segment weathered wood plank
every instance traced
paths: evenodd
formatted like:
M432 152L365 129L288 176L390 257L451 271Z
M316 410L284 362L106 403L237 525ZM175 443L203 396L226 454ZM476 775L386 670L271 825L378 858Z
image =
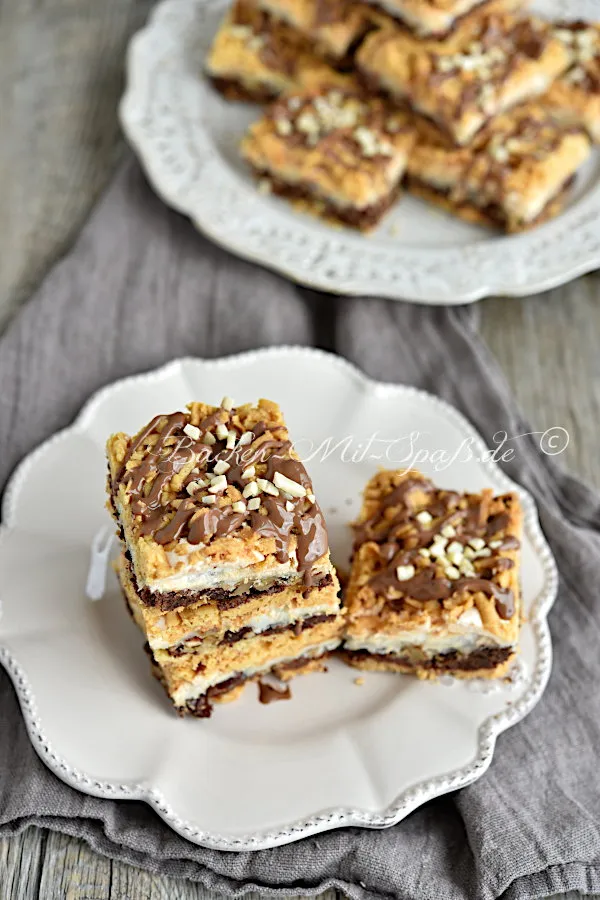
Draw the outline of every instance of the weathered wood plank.
M49 832L45 848L45 856L42 864L39 895L41 900L111 900L111 861L93 852L86 843L56 832Z
M13 838L0 840L0 897L10 900L31 900L39 896L41 876L48 832L32 827Z
M597 451L596 425L600 417L600 358L598 351L600 340L600 274L594 274L552 291L521 300L509 299L492 299L482 303L482 332L504 371L518 402L535 428L542 430L556 426L565 427L570 434L570 443L565 453L558 458L561 463L600 488L600 456Z
M7 900L97 900L194 900L227 900L223 896L207 890L195 883L180 879L155 876L143 870L118 862L111 862L90 850L85 843L77 839L31 827L21 835L11 839L0 839L0 897ZM581 895L573 892L554 896L548 900L581 900ZM336 891L327 891L318 896L315 900L336 900ZM247 900L263 900L262 894L250 893ZM281 900L300 900L300 895L288 895ZM600 895L587 895L592 900L600 900Z

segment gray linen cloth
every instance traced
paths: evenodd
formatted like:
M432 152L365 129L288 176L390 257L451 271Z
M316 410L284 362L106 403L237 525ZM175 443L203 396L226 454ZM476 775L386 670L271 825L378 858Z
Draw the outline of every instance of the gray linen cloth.
M499 896L524 900L569 890L600 891L600 780L597 756L600 745L600 572L600 498L539 454L533 439L522 439L507 472L533 493L561 572L560 593L551 618L555 652L554 672L543 700L525 721L500 737L491 770L473 786L424 806L399 825L383 831L343 829L280 848L253 853L227 854L198 847L177 836L143 803L105 801L79 793L62 783L41 764L28 740L10 680L0 672L0 835L13 834L33 823L83 838L98 852L169 875L192 878L210 889L238 896L253 888L267 894L299 892L309 895L336 886L355 898L396 897L408 900L490 900ZM461 409L493 447L492 436L501 428L514 435L532 430L520 417L501 374L475 329L473 309L425 308L373 299L337 299L298 287L273 274L236 259L202 239L187 221L164 207L147 186L136 164L126 164L100 203L70 254L56 267L0 340L0 484L24 453L72 420L90 393L110 381L185 354L211 357L280 342L318 345L342 353L373 377L413 384L437 393Z

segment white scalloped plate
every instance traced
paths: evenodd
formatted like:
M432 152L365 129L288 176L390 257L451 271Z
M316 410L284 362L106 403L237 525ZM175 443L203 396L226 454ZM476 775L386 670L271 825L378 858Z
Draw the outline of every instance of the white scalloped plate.
M178 409L194 398L217 402L225 393L243 401L267 394L282 404L299 451L306 458L330 437L330 454L319 452L307 463L328 522L334 559L345 566L349 548L347 521L357 514L362 486L380 464L408 464L408 445L431 456L420 467L449 488L477 490L489 485L501 492L514 486L492 462L481 461L485 445L462 415L435 397L408 387L372 382L342 359L306 348L275 348L213 361L182 359L151 373L120 381L96 394L73 425L44 444L20 465L6 494L0 555L2 616L0 624L0 659L16 686L30 737L41 758L57 775L76 788L101 797L146 800L177 832L197 843L224 850L260 849L341 826L383 827L396 823L426 800L475 781L491 763L496 735L525 716L542 695L551 667L551 646L546 616L556 594L556 567L539 527L534 503L524 491L525 527L522 576L526 614L519 671L511 684L486 687L447 679L433 684L402 676L366 673L363 687L354 683L357 672L335 661L328 672L295 679L291 702L261 706L251 685L237 702L216 708L211 720L178 720L149 670L140 635L127 615L112 572L103 600L94 603L84 596L91 541L108 520L104 505L104 439L114 430L134 432L158 410ZM434 464L441 450L454 457L442 471ZM394 445L366 442L376 432Z
M147 25L132 39L127 58L127 88L120 107L121 124L155 189L165 202L190 217L200 231L235 254L274 269L300 283L334 293L388 297L423 303L463 304L493 294L522 296L550 288L600 266L600 153L596 151L579 176L568 207L559 218L528 233L506 237L460 221L406 195L379 228L367 238L347 229L336 229L296 211L280 199L258 193L239 156L237 145L248 124L259 114L256 107L225 102L202 77L203 61L229 0L164 0L153 12ZM597 0L537 0L538 9L552 18L598 18Z

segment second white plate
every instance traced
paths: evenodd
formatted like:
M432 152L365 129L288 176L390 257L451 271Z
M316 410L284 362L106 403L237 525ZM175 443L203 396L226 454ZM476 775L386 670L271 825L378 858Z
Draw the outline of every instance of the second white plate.
M333 661L328 673L295 679L291 702L261 706L251 685L237 702L218 707L209 721L177 719L159 685L151 678L141 635L129 619L113 575L103 600L93 603L84 594L92 539L110 521L104 507L105 439L114 430L136 431L157 412L181 408L193 399L217 401L227 393L240 402L267 395L282 405L299 452L305 459L328 523L334 562L347 565L350 535L347 522L357 514L363 485L379 466L409 466L412 462L449 489L479 490L488 485L500 492L515 486L484 456L485 446L462 415L432 396L406 387L374 383L340 358L302 348L276 348L215 361L181 360L149 374L121 381L100 392L88 405L74 425L37 449L19 468L6 495L0 555L1 584L0 660L14 680L31 739L44 762L60 777L78 789L102 797L146 800L178 833L195 842L223 850L261 849L341 826L383 827L393 824L427 800L476 780L491 762L496 736L529 712L542 694L550 671L551 649L546 617L556 591L556 572L530 497L522 491L525 517L522 580L526 619L521 639L521 665L512 684L467 683L444 679L434 685L403 676L364 673L364 686L355 685L356 671Z
M577 179L568 207L557 219L527 233L508 237L465 223L406 195L374 233L366 237L346 229L337 229L294 210L282 200L258 193L239 155L238 144L249 123L260 113L257 107L226 102L211 87L202 74L204 57L230 0L164 0L153 13L147 26L132 39L127 60L127 89L120 108L121 123L158 194L172 207L189 216L203 233L236 254L275 269L294 280L325 291L409 300L424 303L463 304L493 294L522 296L556 286L600 265L600 155L597 151ZM537 9L551 19L598 19L598 0L537 0Z

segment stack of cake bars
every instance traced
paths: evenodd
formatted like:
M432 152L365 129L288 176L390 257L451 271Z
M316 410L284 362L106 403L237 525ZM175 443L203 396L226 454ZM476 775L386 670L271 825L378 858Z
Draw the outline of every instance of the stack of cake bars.
M230 99L272 103L244 137L240 150L257 177L261 191L280 194L313 214L363 230L374 227L405 186L408 191L462 218L515 233L554 217L563 207L573 178L591 152L591 141L600 141L600 28L599 23L547 21L527 14L525 0L375 0L369 4L350 0L235 0L214 40L205 68L215 87Z
M322 659L340 643L343 622L337 577L330 560L326 527L306 471L294 452L279 408L269 400L236 408L227 397L218 408L195 402L185 411L157 416L135 436L114 434L107 443L109 507L118 525L123 548L118 564L119 579L131 614L146 638L153 669L180 714L209 717L213 702L234 699L248 682L270 672L282 679L323 666Z

